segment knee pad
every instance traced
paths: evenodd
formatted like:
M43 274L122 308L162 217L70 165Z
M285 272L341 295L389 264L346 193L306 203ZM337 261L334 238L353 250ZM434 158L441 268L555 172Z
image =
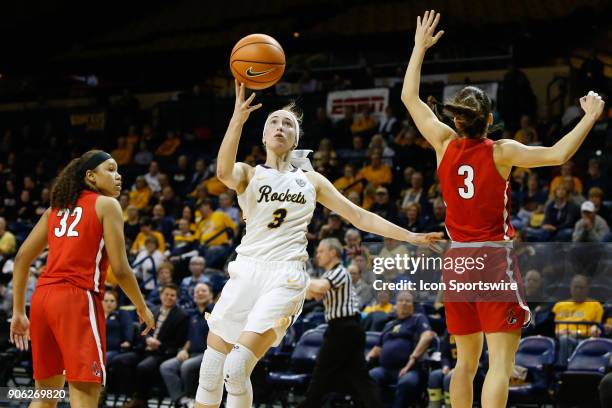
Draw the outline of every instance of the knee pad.
M226 355L213 349L209 346L204 353L200 368L200 372L199 383L196 395L196 401L201 404L208 405L216 405L221 402L223 393L223 369L226 359Z
M238 395L242 395L248 391L250 382L250 375L258 360L254 354L249 349L242 345L236 344L232 350L228 355L223 368L223 375L226 389L229 394Z

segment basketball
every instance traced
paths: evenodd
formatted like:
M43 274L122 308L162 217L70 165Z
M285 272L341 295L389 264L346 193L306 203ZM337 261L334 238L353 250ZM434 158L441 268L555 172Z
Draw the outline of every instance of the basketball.
M233 75L238 81L244 83L246 87L255 90L267 89L277 83L284 73L285 65L285 55L280 43L270 36L263 34L251 34L239 40L232 50L230 58L230 68Z

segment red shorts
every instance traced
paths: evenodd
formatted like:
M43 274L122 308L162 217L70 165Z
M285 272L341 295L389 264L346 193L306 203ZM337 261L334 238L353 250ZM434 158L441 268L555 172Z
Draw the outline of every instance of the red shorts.
M456 335L465 335L480 332L490 333L497 332L507 332L521 329L523 326L527 317L527 311L522 308L518 303L512 302L447 302L445 306L446 322L449 333Z
M30 329L34 374L34 380L42 380L52 376L65 374L67 382L90 382L105 383L105 359L106 347L105 320L102 304L97 295L68 284L55 284L37 287L31 299L30 318Z
M445 267L443 271L443 279L446 285L444 296L446 322L449 333L457 335L465 335L478 332L505 332L519 329L529 322L531 316L525 301L521 277L516 258L511 247L492 243L453 243L445 255ZM456 290L461 286L471 289Z

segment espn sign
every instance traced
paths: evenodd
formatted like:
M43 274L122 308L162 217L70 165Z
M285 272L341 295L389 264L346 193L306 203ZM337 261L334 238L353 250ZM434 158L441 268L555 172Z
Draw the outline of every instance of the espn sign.
M374 89L351 90L330 92L327 97L327 114L333 120L339 120L344 117L345 107L350 106L354 107L356 113L362 112L370 110L375 117L382 115L389 102L389 88L376 88Z

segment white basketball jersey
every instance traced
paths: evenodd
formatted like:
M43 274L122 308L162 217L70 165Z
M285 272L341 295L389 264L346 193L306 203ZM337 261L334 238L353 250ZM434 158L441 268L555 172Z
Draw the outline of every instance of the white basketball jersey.
M258 165L251 180L243 193L238 196L238 202L242 210L246 226L246 233L236 251L240 255L256 258L265 261L303 261L308 260L306 232L316 206L316 190L301 169L295 167L291 172L282 173L275 169L262 165Z

